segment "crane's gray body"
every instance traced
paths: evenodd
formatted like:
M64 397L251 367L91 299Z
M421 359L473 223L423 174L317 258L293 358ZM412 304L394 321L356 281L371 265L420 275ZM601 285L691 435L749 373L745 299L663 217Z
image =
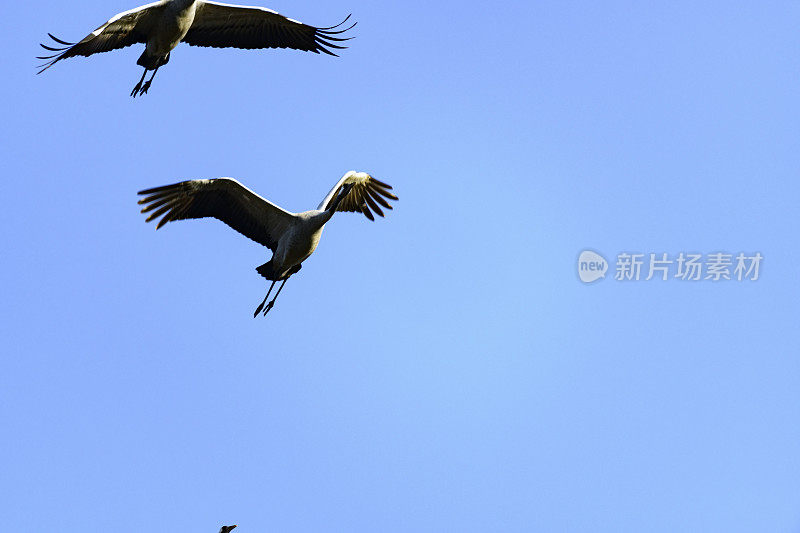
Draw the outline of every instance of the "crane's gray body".
M137 62L141 66L152 70L167 63L169 59L169 54L184 38L190 29L194 21L197 5L197 0L166 0L159 15L154 18L153 29L148 38L144 52Z
M324 226L331 218L333 214L332 210L321 211L316 210L295 214L295 223L282 236L270 262L276 279L283 279L294 267L299 265L313 253L317 247L321 237Z

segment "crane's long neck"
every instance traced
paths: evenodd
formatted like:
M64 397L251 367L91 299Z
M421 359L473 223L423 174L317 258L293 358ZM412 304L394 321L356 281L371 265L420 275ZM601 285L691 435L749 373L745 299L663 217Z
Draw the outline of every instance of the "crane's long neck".
M311 224L321 229L332 217L337 210L342 201L349 193L353 186L349 184L342 187L338 193L334 198L328 207L328 208L322 211L315 211L311 218L314 222Z
M343 186L331 204L326 211L331 217L335 213L338 207L341 202L349 193L353 186L349 184Z

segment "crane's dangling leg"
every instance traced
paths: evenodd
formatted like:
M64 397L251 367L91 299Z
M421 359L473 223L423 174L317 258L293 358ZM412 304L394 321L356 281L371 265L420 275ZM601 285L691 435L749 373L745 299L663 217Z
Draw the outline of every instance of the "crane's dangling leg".
M276 282L277 281L273 281L269 288L269 289L264 299L254 312L254 318L258 316L259 313L263 308L267 302L267 300Z
M147 68L145 68L141 78L134 88L131 93L131 96L135 98L141 89L146 75L147 73Z
M286 282L287 280L288 282L288 278L284 279L276 294L266 307L263 312L264 317L274 305L277 298Z
M151 77L144 85L141 89L139 93L140 95L145 94L147 93L155 76L157 72L160 67L156 67Z

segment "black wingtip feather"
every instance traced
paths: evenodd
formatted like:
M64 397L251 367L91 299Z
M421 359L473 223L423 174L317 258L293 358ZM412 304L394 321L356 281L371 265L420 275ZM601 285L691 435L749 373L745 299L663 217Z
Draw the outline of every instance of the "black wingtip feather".
M337 36L352 29L358 23L356 22L347 27L337 30L347 22L351 16L350 13L343 21L336 25L328 27L317 28L313 35L314 41L312 51L316 53L324 53L336 57L340 57L330 49L342 50L348 47L340 45L334 43L341 42L349 40L355 37L342 38Z
M363 204L361 208L362 213L371 221L375 220L367 205Z
M327 30L332 30L343 25L345 23L351 18L352 14L348 14L346 18L341 22L336 25L328 27L323 27L317 28L318 30L329 31Z
M148 216L145 221L150 222L156 219L174 207L173 203L168 203L162 206ZM163 221L159 221L159 227L161 226Z
M386 189L391 190L393 189L392 186L373 177L371 177L371 180L377 185Z
M55 41L66 46L72 46L77 43L74 43L68 42L63 40L56 37L51 33L48 33L48 36Z
M169 190L181 185L181 183L177 183L173 184L142 190L138 192L137 191L137 195L149 195L151 194Z
M382 211L374 201L369 194L364 194L364 198L367 204L375 213L381 217L384 217L384 213Z
M39 43L41 47L47 50L56 52L60 52L65 50L69 48L67 47L60 47L58 48L45 45L43 43Z
M392 210L393 208L386 200L382 198L380 194L378 194L371 189L368 190L368 195L382 206L387 209Z
M374 188L373 191L374 191L389 199L396 201L400 199L395 195L383 189L379 188Z
M341 29L333 31L332 29L322 28L317 28L317 33L319 33L328 36L341 34L351 30L358 24L355 22L346 28ZM333 27L334 28L338 27L338 25Z

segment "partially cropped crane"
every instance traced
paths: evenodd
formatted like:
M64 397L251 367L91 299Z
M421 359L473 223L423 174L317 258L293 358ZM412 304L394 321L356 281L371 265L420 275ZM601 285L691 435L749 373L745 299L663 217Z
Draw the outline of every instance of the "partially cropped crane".
M249 190L234 179L226 178L192 180L170 185L144 190L137 194L144 196L138 203L144 205L141 213L149 213L146 223L159 218L156 229L171 221L210 217L217 218L238 232L273 251L271 260L255 269L260 275L272 282L264 299L255 311L254 318L261 312L266 315L273 306L287 280L301 269L301 263L313 253L319 242L324 226L336 211L361 212L370 220L374 220L373 211L383 217L381 207L393 209L386 199L399 200L391 191L392 187L363 172L350 171L344 175L328 193L316 209L299 213L288 212ZM273 299L266 303L277 281L282 282Z
M136 63L145 69L140 80L131 93L133 97L147 93L159 68L169 62L171 52L181 41L193 46L214 47L230 47L246 49L285 48L336 55L332 49L345 49L340 43L351 38L339 36L356 25L342 28L349 16L339 25L323 28L313 27L288 18L266 8L242 6L199 0L163 0L117 14L78 43L71 43L48 34L55 42L41 47L55 54L36 58L45 61L40 67L39 75L62 59L120 49L140 42L147 46ZM145 83L147 72L153 70L152 77Z

